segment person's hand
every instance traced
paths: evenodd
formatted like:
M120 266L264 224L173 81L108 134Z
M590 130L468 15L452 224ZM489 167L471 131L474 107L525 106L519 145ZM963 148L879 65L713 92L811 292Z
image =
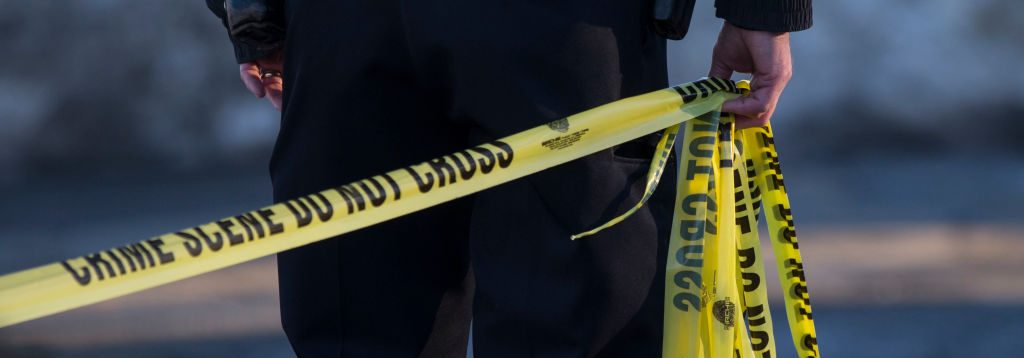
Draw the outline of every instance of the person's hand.
M266 98L276 109L280 111L282 107L282 100L283 82L281 77L282 65L282 58L280 53L276 53L254 62L249 62L240 64L239 69L241 80L249 91L258 98Z
M767 124L775 110L780 96L792 75L792 62L790 48L789 33L781 33L746 30L725 22L713 52L710 76L729 80L734 72L752 73L751 91L749 96L727 101L721 111L736 114L736 125L738 129L763 126Z

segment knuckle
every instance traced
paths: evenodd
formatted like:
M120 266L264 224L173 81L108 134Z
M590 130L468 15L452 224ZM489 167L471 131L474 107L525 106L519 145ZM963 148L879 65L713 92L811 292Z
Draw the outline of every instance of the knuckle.
M787 66L788 67L786 67L780 71L779 76L783 81L787 81L791 79L793 76L793 70L792 68Z
M753 108L753 112L758 115L760 115L768 112L770 108L769 104L765 101L760 101L755 104Z

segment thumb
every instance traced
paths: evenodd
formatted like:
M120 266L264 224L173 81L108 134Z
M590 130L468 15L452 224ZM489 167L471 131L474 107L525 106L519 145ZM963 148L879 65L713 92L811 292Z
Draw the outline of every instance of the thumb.
M757 117L769 111L769 108L766 99L755 97L753 94L748 97L740 97L725 102L722 107L722 112L733 113L742 116L753 117Z
M756 76L751 84L751 90L749 95L741 97L725 102L722 109L723 112L728 112L747 117L758 118L773 111L784 87L784 82L779 80L772 76Z

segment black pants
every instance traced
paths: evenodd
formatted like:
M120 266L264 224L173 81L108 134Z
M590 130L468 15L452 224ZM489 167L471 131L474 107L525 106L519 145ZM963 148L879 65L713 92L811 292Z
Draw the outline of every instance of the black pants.
M573 242L568 236L595 226L630 207L640 197L652 147L642 139L452 202L366 229L278 255L283 328L299 356L394 357L433 356L463 356L472 319L475 357L555 357L608 356L653 357L660 355L665 251L669 234L675 168L668 168L662 186L647 206L625 222L589 239ZM666 87L665 43L649 29L650 3L637 0L288 0L286 4L288 34L285 55L285 100L281 130L271 164L275 198L279 201L394 169L501 137L628 96Z

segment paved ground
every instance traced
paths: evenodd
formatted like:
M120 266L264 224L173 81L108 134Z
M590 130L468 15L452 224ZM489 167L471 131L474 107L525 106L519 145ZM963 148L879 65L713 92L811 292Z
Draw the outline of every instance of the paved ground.
M1024 342L1013 338L1024 335L1024 264L1018 253L1024 252L1023 230L1003 227L945 227L939 225L916 227L882 227L866 230L812 227L801 230L802 246L823 347L828 356L853 356L857 351L890 352L881 356L922 357L959 357L955 352L976 353L975 348L994 353L1024 349ZM277 310L276 276L273 258L267 258L120 298L0 330L0 353L33 356L133 356L143 350L162 357L223 355L287 356L290 350L280 332ZM941 339L958 335L977 340L968 347ZM774 307L781 309L777 299Z
M1019 306L983 305L930 305L864 306L860 307L816 305L815 312L821 350L823 357L838 358L889 357L918 358L1010 357L1024 350L1024 343L1020 339L1024 334L1024 308ZM155 358L186 357L288 357L292 355L283 337L275 332L240 335L213 335L204 337L143 341L130 340L81 346L4 344L0 345L0 357L134 357L143 356ZM779 357L795 357L784 327L776 327ZM781 307L776 306L773 315L781 316Z

